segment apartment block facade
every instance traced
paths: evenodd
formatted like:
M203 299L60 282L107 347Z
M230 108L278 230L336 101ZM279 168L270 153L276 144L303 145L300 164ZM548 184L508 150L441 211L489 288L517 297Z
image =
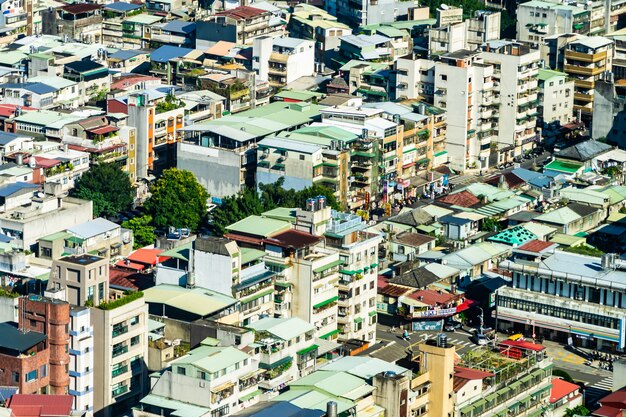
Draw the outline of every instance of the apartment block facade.
M69 351L70 357L69 375L70 377L69 394L74 397L73 401L72 410L94 412L94 330L91 322L90 309L85 307L71 306L69 314L70 316L70 328L69 332L70 340L70 347Z
M64 299L74 305L85 306L89 301L94 307L109 300L109 259L93 255L83 254L85 255L67 256L53 262L51 276L48 282L48 291L52 291L65 290Z

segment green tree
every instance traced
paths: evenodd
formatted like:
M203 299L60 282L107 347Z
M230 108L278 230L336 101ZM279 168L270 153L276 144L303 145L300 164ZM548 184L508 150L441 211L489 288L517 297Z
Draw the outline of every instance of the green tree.
M251 215L258 215L267 210L255 189L247 188L233 196L227 197L222 200L222 204L211 212L211 218L212 226L216 234L221 235L225 233L227 226Z
M552 375L556 377L558 377L566 381L567 382L574 383L574 381L570 374L565 371L561 369L554 369Z
M133 202L135 193L129 178L128 174L121 170L117 165L111 164L96 164L91 166L90 170L81 176L72 192L72 195L79 198L93 201L93 208L94 216L111 216L121 211L129 209Z
M189 171L172 168L164 171L162 176L158 179L150 189L151 197L145 202L145 207L154 220L154 224L159 227L165 227L172 226L189 228L196 231L206 213L207 200L209 196L207 192L197 181L196 177Z
M152 224L152 217L148 215L133 218L122 223L121 227L132 230L134 238L134 250L148 245L154 244L155 240L154 227Z
M482 231L493 232L497 232L501 230L502 230L502 226L498 220L492 217L488 217L490 218L485 218L482 223L481 228Z
M562 249L567 252L590 256L601 257L604 253L604 252L594 247L583 244L575 246L572 246Z
M571 408L566 409L564 416L567 417L581 416L585 416L589 414L590 410L585 407L584 405L578 405L577 407Z

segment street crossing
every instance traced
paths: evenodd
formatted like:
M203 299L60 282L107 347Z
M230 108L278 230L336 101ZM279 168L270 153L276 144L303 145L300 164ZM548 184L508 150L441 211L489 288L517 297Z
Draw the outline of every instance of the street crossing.
M586 405L592 407L596 405L597 401L612 392L613 377L609 376L585 388L584 396Z

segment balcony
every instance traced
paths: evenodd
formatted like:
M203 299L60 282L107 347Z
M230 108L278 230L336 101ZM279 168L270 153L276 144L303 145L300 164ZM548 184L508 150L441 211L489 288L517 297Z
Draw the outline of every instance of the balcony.
M565 72L569 74L576 74L588 76L594 76L599 75L604 72L605 68L603 67L585 67L573 65L569 65L565 64L564 67Z
M112 378L114 378L127 372L129 368L128 365L124 365L117 368L112 371Z
M114 338L124 334L128 332L128 326L126 325L122 326L114 326L112 332L112 337Z
M590 54L577 52L569 50L565 50L565 58L568 59L574 60L591 63L600 61L607 58L607 51L598 52L594 54Z
M119 356L128 352L128 346L126 345L124 345L118 348L114 348L112 352L112 358L115 358Z
M587 114L589 115L593 113L593 109L589 107L578 105L574 105L574 111L578 111L580 110L583 114Z
M590 89L594 89L595 87L595 83L594 81L590 81L582 80L575 79L574 82L575 87L580 88Z
M581 101L589 103L593 101L594 95L592 94L585 94L576 92L574 95L574 99L577 101Z
M122 385L112 390L112 397L116 397L125 394L129 390L127 385Z

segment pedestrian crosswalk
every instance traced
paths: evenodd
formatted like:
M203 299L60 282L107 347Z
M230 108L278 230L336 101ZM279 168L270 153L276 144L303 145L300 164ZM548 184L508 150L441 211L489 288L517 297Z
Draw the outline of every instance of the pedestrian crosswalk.
M449 335L446 343L456 346L458 350L473 350L481 348L482 346L477 345L471 341L466 339L465 340L461 339L451 338ZM423 334L419 336L419 341L413 344L421 343L426 341L430 339L435 339L437 335L429 334Z
M613 377L609 376L585 388L585 403L589 406L595 406L598 400L612 392Z

